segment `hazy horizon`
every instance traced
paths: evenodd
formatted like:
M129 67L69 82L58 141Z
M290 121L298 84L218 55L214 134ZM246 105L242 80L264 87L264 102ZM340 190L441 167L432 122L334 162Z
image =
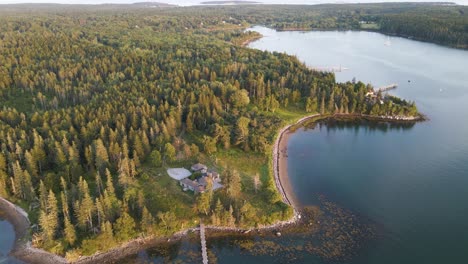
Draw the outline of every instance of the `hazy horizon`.
M211 0L158 0L154 1L138 0L99 0L95 1L89 0L82 1L78 0L0 0L0 4L15 4L38 3L68 4L129 4L139 2L153 2L173 4L175 5L184 6L198 5L202 2ZM464 5L468 5L468 0L455 0L451 1L431 0L294 0L290 1L272 0L250 0L264 4L308 4L313 5L313 4L336 3L372 3L395 2L453 2L457 4Z

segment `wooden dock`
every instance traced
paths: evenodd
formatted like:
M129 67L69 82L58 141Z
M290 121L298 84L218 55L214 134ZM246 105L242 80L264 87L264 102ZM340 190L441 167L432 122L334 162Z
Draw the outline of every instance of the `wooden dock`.
M396 89L398 86L398 84L394 83L392 84L380 87L374 91L377 93L380 92L385 92L389 90Z
M208 264L208 258L206 244L205 227L203 223L201 221L200 224L200 232L201 248L202 252L203 264Z
M309 67L309 69L322 72L341 72L345 70L349 70L349 68L343 67L340 64L340 66L322 67Z

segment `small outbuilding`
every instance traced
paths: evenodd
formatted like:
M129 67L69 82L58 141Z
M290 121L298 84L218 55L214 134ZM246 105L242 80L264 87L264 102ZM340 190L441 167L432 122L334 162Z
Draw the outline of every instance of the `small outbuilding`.
M206 165L200 163L196 163L198 164L195 164L191 166L191 170L194 172L197 172L206 173L208 168Z

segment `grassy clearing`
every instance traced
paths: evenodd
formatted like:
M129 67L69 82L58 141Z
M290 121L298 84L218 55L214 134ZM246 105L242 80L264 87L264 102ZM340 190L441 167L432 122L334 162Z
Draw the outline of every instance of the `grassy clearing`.
M158 212L173 212L183 228L195 225L195 216L193 208L195 197L192 192L184 192L177 182L168 175L165 168L155 168L151 166L145 165L143 169L143 174L139 179L137 189L143 192L148 210L156 217ZM176 167L183 167L178 165Z
M379 30L380 28L379 24L371 22L367 23L364 23L360 24L360 28L366 30Z
M9 100L3 100L2 103L2 107L11 108L13 108L20 112L30 113L33 109L34 104L32 94L27 92L17 90L15 91L12 90L9 96L10 96Z
M286 123L293 123L303 117L307 115L311 114L301 109L294 107L290 107L286 109L278 109L273 113L271 114L280 117Z
M265 153L253 152L247 152L235 147L224 149L218 145L218 151L212 155L208 155L202 152L194 158L178 160L159 168L155 167L148 163L143 164L137 188L143 192L148 209L155 217L158 212L173 212L181 227L185 228L196 225L200 217L208 219L204 220L209 222L208 216L200 215L196 209L198 195L190 191L184 192L177 182L168 176L166 169L172 167L183 167L188 169L195 163L200 162L206 164L209 168L217 170L223 179L223 172L227 169L234 169L238 171L241 177L242 192L237 206L241 206L248 201L252 206L256 216L257 224L271 224L278 220L288 219L292 214L292 209L282 203L274 182L273 175L271 146ZM299 119L310 114L293 106L286 109L279 109L270 115L279 116L283 121L283 125L295 123ZM202 135L197 133L186 134L182 135L186 143L197 143ZM226 202L225 189L217 191L214 195L215 202L219 197ZM259 176L260 184L255 188L255 175Z

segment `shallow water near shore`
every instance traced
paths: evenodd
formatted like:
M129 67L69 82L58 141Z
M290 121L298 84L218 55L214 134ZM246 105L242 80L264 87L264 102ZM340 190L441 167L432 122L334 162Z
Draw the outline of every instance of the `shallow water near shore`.
M2 219L0 214L0 263L15 263L13 264L22 263L8 256L8 254L14 245L15 235L13 227L10 223L5 220Z

